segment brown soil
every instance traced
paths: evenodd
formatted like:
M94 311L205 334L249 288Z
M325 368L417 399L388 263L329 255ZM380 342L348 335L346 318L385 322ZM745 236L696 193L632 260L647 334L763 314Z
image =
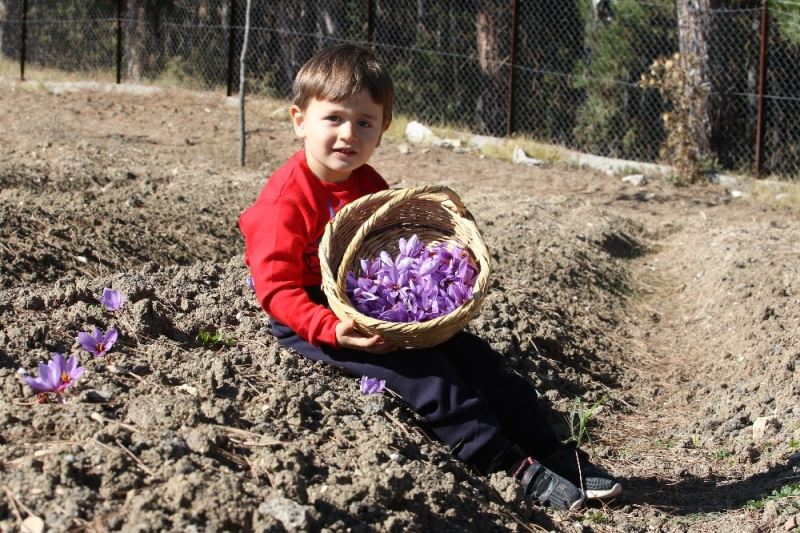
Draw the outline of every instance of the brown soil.
M623 481L626 491L615 501L570 515L522 503L505 477L482 478L427 438L410 413L392 396L366 398L359 395L357 380L311 364L280 347L268 334L267 320L246 286L236 215L253 200L269 173L298 147L287 122L264 101L249 105L249 167L237 167L237 110L218 95L165 90L146 95L85 90L57 95L41 87L4 81L0 106L0 418L0 530L14 530L33 515L41 518L48 530L211 531L224 529L361 531L520 530L607 531L776 531L800 522L800 381L797 368L800 357L800 233L796 213L755 206L718 186L679 188L655 180L638 188L601 174L569 168L528 168L442 149L401 151L388 139L372 161L394 187L443 182L456 190L476 217L495 262L491 291L480 316L469 325L505 355L510 365L535 383L565 437L565 418L578 398L604 404L590 424L592 454ZM31 370L52 352L77 353L87 373L63 403L39 404L17 374L18 367ZM74 340L78 331L116 326L122 335L109 358L92 360ZM96 305L103 288L112 286L129 297L123 311L109 315ZM200 329L218 329L233 345L207 346L197 340ZM758 417L771 417L764 432L753 432Z

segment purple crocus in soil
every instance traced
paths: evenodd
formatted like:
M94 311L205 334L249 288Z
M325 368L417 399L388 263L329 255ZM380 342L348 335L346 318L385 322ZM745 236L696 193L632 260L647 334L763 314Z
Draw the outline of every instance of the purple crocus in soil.
M360 382L360 390L362 394L367 395L373 395L382 394L384 390L385 386L385 380L380 380L376 378L371 378L366 376L362 376Z
M102 295L99 300L106 310L111 311L116 311L122 308L126 300L124 295L116 289L104 288Z
M47 364L39 363L38 368L39 372L39 376L35 378L29 375L23 375L22 378L36 393L61 393L81 378L84 372L84 368L78 366L77 358L73 355L69 359L65 360L63 355L59 353L53 353L52 358Z
M91 334L84 332L78 334L77 340L83 348L95 357L100 357L105 355L114 345L118 337L118 333L116 329L112 328L103 333L99 328L95 327Z
M253 291L255 290L255 287L253 277L248 275L246 279L246 283L248 288Z

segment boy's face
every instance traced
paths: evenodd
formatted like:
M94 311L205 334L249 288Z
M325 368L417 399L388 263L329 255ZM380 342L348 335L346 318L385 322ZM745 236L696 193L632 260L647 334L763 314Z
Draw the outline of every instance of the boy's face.
M383 106L375 102L367 92L362 92L359 96L340 102L334 102L312 98L304 111L294 104L290 110L296 135L304 141L307 163L314 174L323 181L336 182L346 181L352 171L366 163L380 143L382 131Z

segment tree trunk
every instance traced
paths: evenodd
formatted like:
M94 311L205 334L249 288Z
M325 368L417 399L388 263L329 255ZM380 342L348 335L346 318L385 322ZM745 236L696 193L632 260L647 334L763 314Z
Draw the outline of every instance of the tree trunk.
M686 93L691 102L690 125L694 143L699 156L710 155L711 149L713 107L714 103L711 96L712 86L711 70L708 40L710 36L712 0L677 0L677 10L679 49L684 65L688 65Z
M158 51L163 44L161 40L161 20L166 10L172 6L173 0L127 0L127 6L125 36L125 53L127 60L127 78L134 81L139 80L154 69L158 55ZM148 41L150 41L150 46L153 51L148 51Z
M477 43L478 59L483 79L483 88L479 104L480 112L480 119L487 133L494 135L503 135L505 131L505 97L508 83L505 65L509 47L509 31L511 23L510 16L509 2L500 0L480 0L476 17Z
M345 34L346 27L345 16L345 8L343 0L320 0L317 5L318 23L319 29L322 36L320 46L324 48L332 45L336 43L335 39L342 39L347 37Z

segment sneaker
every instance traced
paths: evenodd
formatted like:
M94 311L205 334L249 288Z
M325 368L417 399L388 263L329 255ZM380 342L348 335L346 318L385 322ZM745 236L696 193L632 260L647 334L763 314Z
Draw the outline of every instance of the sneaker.
M519 481L524 492L524 497L537 500L543 505L548 505L555 508L574 510L579 509L584 503L585 495L578 487L531 457L527 457L514 467L510 473L513 477Z
M564 477L577 486L583 488L587 499L606 499L615 497L622 492L622 485L608 472L590 462L587 453L569 445L561 448L542 462L545 466Z

